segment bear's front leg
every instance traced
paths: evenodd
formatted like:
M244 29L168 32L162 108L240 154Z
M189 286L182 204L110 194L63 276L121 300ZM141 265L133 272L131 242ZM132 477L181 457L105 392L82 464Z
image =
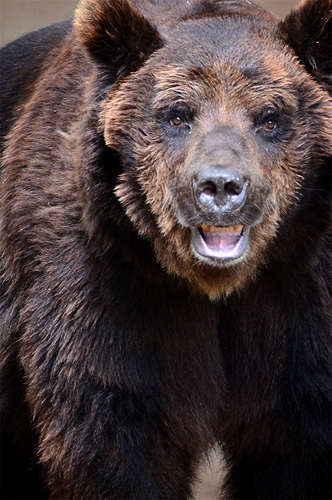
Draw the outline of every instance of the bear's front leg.
M48 403L39 400L38 404L43 406L43 419L39 419L40 441L39 446L42 462L47 471L51 499L81 500L160 499L187 499L190 495L190 479L192 475L192 458L179 442L170 439L169 432L158 407L158 395L150 394L148 388L145 394L138 394L124 387L99 387L91 381L81 379L74 388L69 381L58 381ZM176 434L176 428L170 431Z
M191 487L199 460L214 438L212 429L218 414L216 400L219 389L220 371L216 330L217 310L212 303L174 291L172 296L167 287L143 285L133 273L126 278L126 267L120 267L118 274L122 281L113 288L106 280L89 279L88 284L80 289L63 285L62 291L64 298L56 302L55 293L47 292L47 283L39 292L40 282L26 299L26 319L20 341L20 358L24 368L30 413L39 436L39 456L47 476L52 500L147 500L186 499L191 497ZM205 314L203 326L199 319L203 310ZM41 308L38 301L41 295L44 300ZM75 273L67 273L74 281ZM100 290L112 291L108 295Z
M223 491L222 498L238 500L278 500L319 500L328 500L331 496L331 472L329 466L330 461L328 448L319 455L313 450L303 450L301 441L298 441L298 452L291 455L286 451L282 454L274 454L272 450L261 451L251 455L243 456L239 460L235 456L229 461L232 463L226 483L226 497Z

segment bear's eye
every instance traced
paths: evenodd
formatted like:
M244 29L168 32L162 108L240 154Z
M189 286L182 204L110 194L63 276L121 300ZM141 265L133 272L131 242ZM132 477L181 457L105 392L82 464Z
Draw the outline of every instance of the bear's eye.
M185 137L182 135L188 133L190 135L192 127L192 115L188 109L170 109L164 117L162 122L166 125L169 132L173 137Z
M265 120L262 125L265 130L271 132L269 131L274 131L277 127L277 123L275 119L271 117Z
M277 110L273 109L269 109L257 116L255 120L256 132L262 139L267 140L276 140L280 137L282 132L284 129L285 121L282 114Z
M181 116L177 115L170 118L170 124L175 127L179 127L180 126L184 123L184 121Z

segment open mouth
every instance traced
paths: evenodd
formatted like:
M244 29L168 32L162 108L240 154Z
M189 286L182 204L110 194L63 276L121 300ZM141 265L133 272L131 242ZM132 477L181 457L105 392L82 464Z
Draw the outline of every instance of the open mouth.
M213 226L204 225L192 229L192 244L197 253L204 257L220 261L231 261L239 259L244 255L248 247L250 227L241 225L231 226Z

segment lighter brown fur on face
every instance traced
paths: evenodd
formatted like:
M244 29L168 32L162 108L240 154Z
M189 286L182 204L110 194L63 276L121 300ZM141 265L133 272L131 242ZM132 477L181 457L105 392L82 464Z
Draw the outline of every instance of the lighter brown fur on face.
M134 79L129 78L105 101L102 123L107 144L120 152L124 141L131 145L132 167L126 168L129 153L126 148L123 158L125 171L119 178L116 193L126 212L139 234L150 240L158 260L168 273L185 281L194 289L199 289L213 299L243 288L265 264L278 234L279 225L296 204L308 163L310 126L307 116L301 114L295 90L305 86L318 101L323 100L326 111L327 99L320 90L305 74L291 56L271 56L264 60L265 79L260 83L261 76L250 78L234 63L199 69L177 67L159 70L154 64L153 76L149 72L149 64L138 72ZM219 263L202 261L192 252L190 228L178 210L179 185L187 185L190 197L190 172L183 167L190 157L195 157L197 144L202 136L217 125L233 126L242 136L253 157L254 170L272 188L265 203L262 221L250 230L249 248L243 260L235 265L222 268ZM276 148L273 144L259 144L253 127L254 114L268 108L281 109L291 120L289 132ZM167 141L163 134L159 114L179 105L186 105L193 114L192 129L179 145ZM319 114L319 109L311 119L320 122L321 133L331 140L326 113ZM142 80L148 87L145 92L136 93ZM132 102L127 97L132 93L135 98Z

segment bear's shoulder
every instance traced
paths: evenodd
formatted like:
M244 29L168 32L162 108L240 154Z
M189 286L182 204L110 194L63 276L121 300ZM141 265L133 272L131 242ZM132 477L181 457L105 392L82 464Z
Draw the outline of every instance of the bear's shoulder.
M33 89L33 84L44 69L45 62L51 62L50 54L52 50L62 44L72 28L72 20L67 20L27 34L3 47L0 52L0 78L1 82L0 89L0 114L1 118L0 131L0 144L7 133L10 125L15 115L15 110L20 102L24 102Z

